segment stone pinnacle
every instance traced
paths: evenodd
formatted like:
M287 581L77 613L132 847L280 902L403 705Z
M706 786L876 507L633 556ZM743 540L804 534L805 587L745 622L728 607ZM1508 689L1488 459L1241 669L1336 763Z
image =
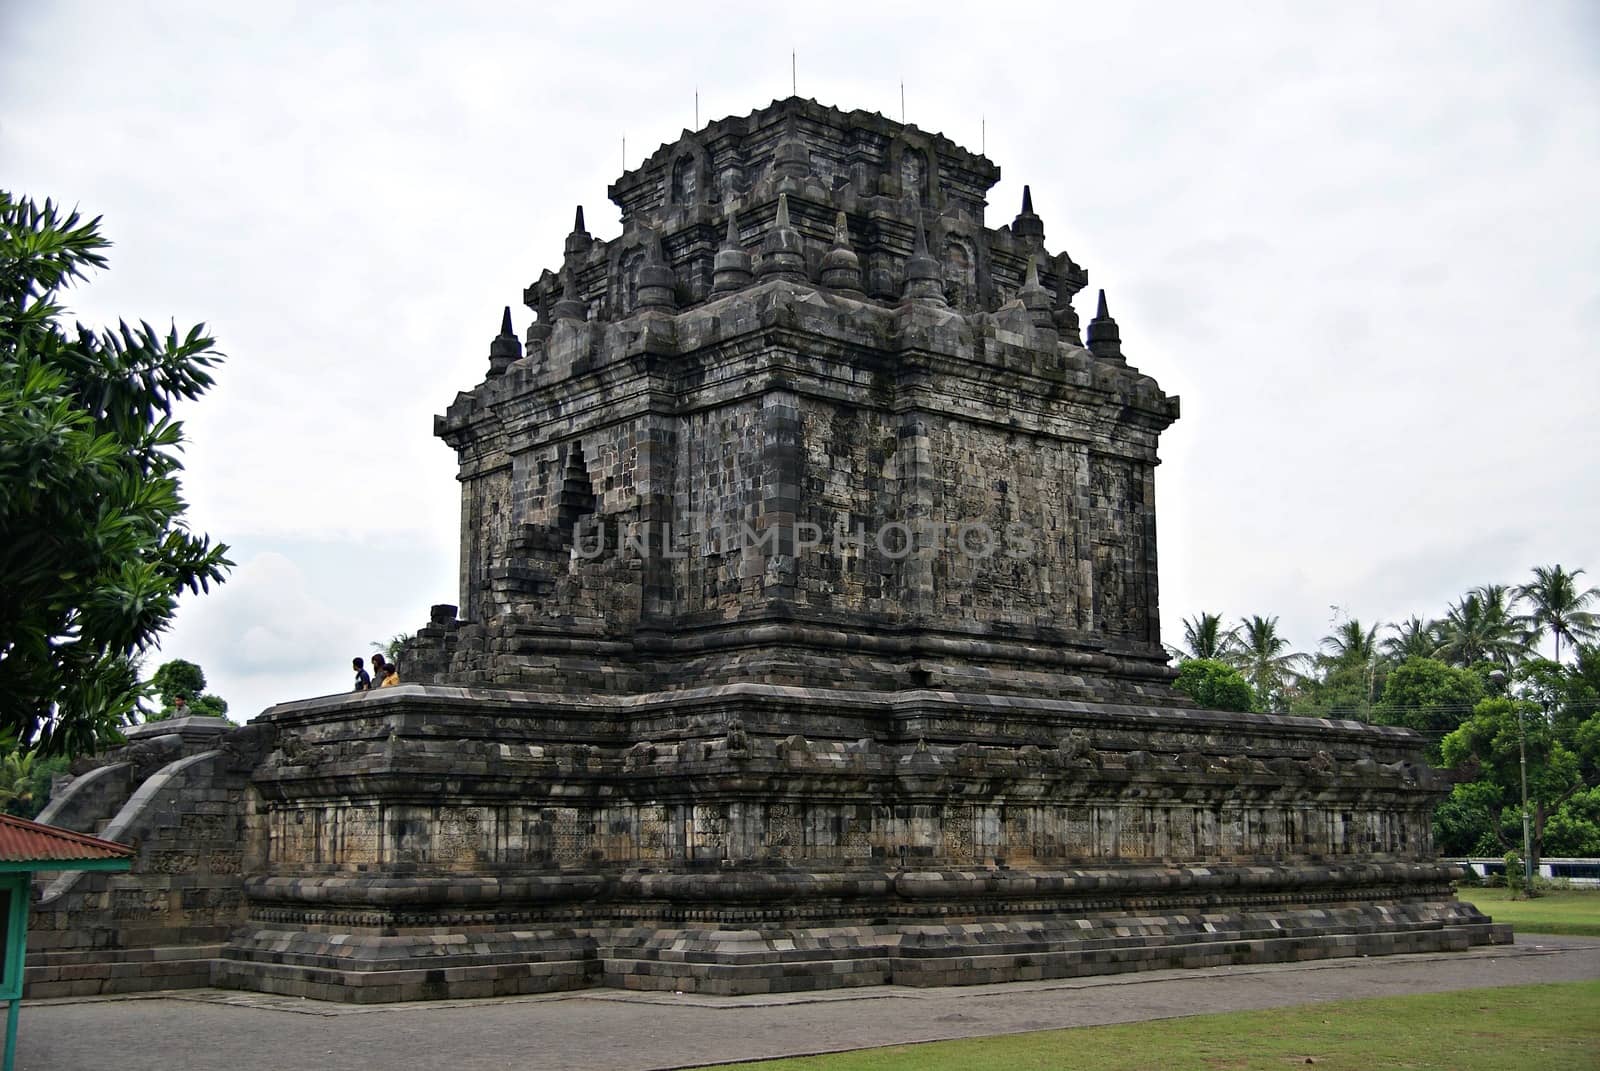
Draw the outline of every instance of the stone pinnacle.
M730 210L727 215L727 228L724 243L715 256L713 262L713 294L722 294L738 290L750 284L752 277L752 263L750 255L741 245L736 213Z
M522 357L522 349L520 341L515 337L512 324L510 307L506 306L504 310L500 332L491 342L489 357L489 376L499 376L513 363Z
M1124 359L1121 351L1119 326L1109 314L1104 289L1099 291L1096 315L1089 323L1087 329L1087 347L1096 357L1121 363Z

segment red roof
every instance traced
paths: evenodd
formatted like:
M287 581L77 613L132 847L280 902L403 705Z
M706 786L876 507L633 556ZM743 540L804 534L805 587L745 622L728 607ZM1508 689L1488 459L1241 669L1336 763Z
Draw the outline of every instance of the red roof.
M24 863L34 861L83 861L130 858L135 854L135 848L72 831L0 813L0 863Z

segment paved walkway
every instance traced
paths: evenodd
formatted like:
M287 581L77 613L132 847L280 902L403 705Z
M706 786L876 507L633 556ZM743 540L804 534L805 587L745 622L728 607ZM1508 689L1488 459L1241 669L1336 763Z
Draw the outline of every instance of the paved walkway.
M594 1069L598 1071L643 1071L894 1044L1465 988L1600 978L1600 939L1519 935L1516 945L1465 952L1186 971L1166 971L1052 982L935 989L879 987L832 994L736 998L630 994L607 990L545 996L360 1007L213 990L185 991L166 995L29 1002L22 1010L17 1067L26 1071L204 1071L427 1069Z

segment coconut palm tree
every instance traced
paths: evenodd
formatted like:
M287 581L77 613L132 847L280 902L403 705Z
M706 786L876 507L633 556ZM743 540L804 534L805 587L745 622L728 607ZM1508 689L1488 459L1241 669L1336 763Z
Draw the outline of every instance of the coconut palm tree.
M1332 634L1322 638L1321 643L1324 653L1318 658L1330 670L1347 668L1361 673L1367 701L1372 702L1379 658L1377 634L1379 625L1363 629L1358 619L1350 618L1341 623Z
M375 650L384 654L389 662L396 663L403 648L414 638L414 633L402 632L394 635L385 641L371 641L371 647Z
M1492 662L1508 667L1528 655L1528 640L1513 609L1516 598L1505 585L1489 584L1474 588L1450 606L1445 617L1439 624L1439 643L1433 655L1459 667L1468 667L1478 662Z
M1202 612L1198 616L1184 620L1184 646L1175 652L1181 660L1199 659L1226 660L1237 645L1236 631L1222 629L1222 615Z
M1438 635L1439 623L1426 621L1414 615L1405 620L1388 626L1393 634L1383 640L1381 646L1384 657L1392 663L1398 664L1412 657L1432 657L1442 642Z
M1563 637L1573 646L1593 639L1600 634L1600 617L1586 608L1600 596L1600 588L1590 587L1582 591L1578 589L1577 578L1585 574L1583 568L1568 572L1559 564L1549 567L1533 567L1534 581L1516 588L1517 595L1531 605L1531 611L1523 617L1536 639L1541 639L1546 631L1553 635L1555 643L1555 661L1560 663Z
M1321 645L1331 660L1344 664L1365 664L1375 660L1377 653L1377 633L1379 626L1375 625L1368 629L1363 629L1358 619L1351 618L1341 623L1332 634L1322 638Z
M1278 616L1266 617L1252 615L1242 619L1236 630L1237 648L1230 658L1250 682L1260 705L1266 711L1281 705L1284 691L1299 676L1298 668L1305 660L1305 656L1292 651L1289 641L1277 631Z

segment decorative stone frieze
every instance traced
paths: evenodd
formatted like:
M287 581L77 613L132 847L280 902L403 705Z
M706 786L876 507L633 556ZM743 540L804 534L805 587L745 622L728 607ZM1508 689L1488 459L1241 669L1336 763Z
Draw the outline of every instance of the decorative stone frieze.
M224 738L156 733L78 773L59 806L61 824L139 838L142 852L132 875L72 875L43 893L29 983L37 996L204 983L359 1002L548 991L592 985L744 994L871 984L964 984L1140 969L1465 948L1510 936L1455 895L1432 846L1431 809L1448 788L1411 732L1350 722L1199 710L1175 692L1159 629L1154 480L1158 441L1179 405L1129 363L1102 292L1083 345L1073 300L1089 277L1065 252L1050 253L1030 189L1009 225L984 223L996 166L942 137L874 115L792 99L682 135L611 186L622 232L597 239L579 212L560 256L522 295L534 318L522 339L504 313L483 382L455 398L435 430L457 452L462 493L460 602L436 605L400 659L403 686L282 704Z

